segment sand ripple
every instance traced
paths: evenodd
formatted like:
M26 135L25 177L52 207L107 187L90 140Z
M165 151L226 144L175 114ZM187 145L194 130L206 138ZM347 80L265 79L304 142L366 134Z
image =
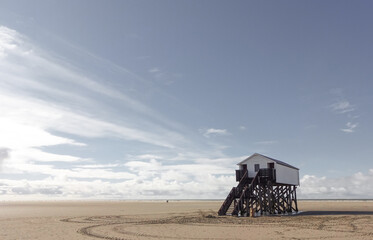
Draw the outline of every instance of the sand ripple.
M308 215L274 217L242 218L223 216L218 216L213 212L200 212L182 214L174 216L160 218L156 216L152 217L139 217L120 215L99 216L91 217L82 217L63 219L60 221L72 223L84 223L88 225L79 229L77 233L95 238L119 240L140 239L248 239L248 235L252 239L339 239L343 238L358 239L373 239L373 215L326 215L322 216Z

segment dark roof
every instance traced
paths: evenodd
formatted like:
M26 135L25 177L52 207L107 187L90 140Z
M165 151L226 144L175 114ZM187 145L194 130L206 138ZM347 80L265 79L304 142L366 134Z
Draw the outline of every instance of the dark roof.
M254 154L237 164L238 165L242 164L242 163L251 158L257 155L267 158L277 163L278 164L291 168L298 170L299 170L299 169L289 164L279 160L263 155L262 154L254 153Z

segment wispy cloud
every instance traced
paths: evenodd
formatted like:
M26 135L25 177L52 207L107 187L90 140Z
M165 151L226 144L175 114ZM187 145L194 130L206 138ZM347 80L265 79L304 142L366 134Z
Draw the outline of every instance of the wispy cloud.
M132 156L128 156L129 159L141 160L158 159L163 159L163 157L158 155L150 154L140 154L142 155Z
M346 128L341 129L341 131L348 133L352 133L355 132L355 129L358 125L358 123L353 123L349 122L346 124Z
M201 133L202 131L204 137L208 138L212 136L224 136L229 135L231 134L227 131L229 130L224 129L220 129L210 128L211 129L201 130Z
M174 80L180 79L182 75L181 74L173 73L161 69L157 67L152 67L154 68L150 68L148 71L154 79L161 83L165 85L170 85L174 83L176 81Z
M160 125L154 126L156 122L160 122L164 125L173 127L177 125L147 106L117 90L101 84L99 80L87 77L84 73L69 68L67 64L61 63L30 43L27 39L13 30L0 26L1 61L0 66L2 104L2 119L12 125L17 124L12 129L22 128L29 131L35 131L55 139L61 139L44 131L55 130L77 135L90 137L107 136L113 136L166 147L174 147L175 141L184 141L183 137L176 132L168 130ZM127 112L131 111L131 119L122 120L120 124L104 117L106 114L99 115L88 110L93 109L101 111L107 107L102 103L111 98L121 102L120 107L125 108ZM64 140L73 144L74 140ZM156 121L148 121L144 119L153 119ZM92 93L97 95L92 97ZM96 108L102 104L101 108ZM1 126L6 126L4 122ZM167 137L172 141L166 140ZM76 106L75 110L72 106Z
M73 68L69 62L65 62L41 49L19 33L6 27L0 26L0 113L0 157L1 171L19 178L16 174L21 174L27 179L29 175L65 179L63 184L71 185L71 180L80 181L84 179L105 179L110 182L125 179L133 179L134 175L124 168L119 166L115 169L105 168L100 168L96 161L101 160L67 153L54 153L50 150L54 145L65 149L90 147L85 139L118 139L127 142L135 142L149 147L174 150L188 145L188 141L178 130L180 125L168 119L147 105L102 81L93 74L78 68ZM36 189L46 189L46 187L40 187L38 182ZM49 186L52 193L55 186ZM61 184L58 189L66 189ZM127 78L128 73L121 71ZM18 190L19 194L27 192ZM28 194L39 192L35 190ZM82 163L91 163L86 166ZM29 188L25 184L24 189Z
M330 106L333 111L337 113L343 114L344 113L351 112L355 110L355 106L351 104L350 103L350 102L345 100L341 100L331 105Z
M187 138L195 133L183 134L185 130L180 124L169 119L121 88L111 86L112 82L101 79L92 72L81 69L62 57L57 57L41 49L19 33L6 27L0 27L0 108L0 157L3 172L24 180L0 179L0 192L9 199L44 196L62 198L98 197L113 198L154 198L158 197L163 198L199 198L203 192L203 197L209 198L224 197L228 188L235 184L231 168L239 159L226 157L222 152L221 146L205 143L210 149L194 148L193 141ZM87 157L81 157L79 153L91 148L91 142L103 140L119 141L125 146L134 146L145 149L112 161ZM200 133L206 137L230 135L227 130L210 128ZM125 70L120 70L121 78L134 77ZM164 73L159 67L148 70L150 74ZM204 142L210 142L197 134L195 138ZM81 54L99 62L95 56ZM118 69L106 62L105 66L111 69ZM51 149L68 149L73 151L55 151Z
M347 123L345 128L341 128L340 130L346 133L353 133L358 126L358 123L353 123L359 116L355 114L356 109L356 105L352 104L345 98L343 93L343 89L337 88L336 89L332 89L331 92L337 99L333 104L329 105L329 107L333 113L338 114L345 116L349 120Z

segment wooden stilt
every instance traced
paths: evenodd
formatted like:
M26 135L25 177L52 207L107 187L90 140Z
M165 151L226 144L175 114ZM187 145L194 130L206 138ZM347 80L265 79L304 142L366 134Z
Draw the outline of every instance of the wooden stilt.
M296 189L295 185L278 184L267 177L260 177L260 170L254 179L241 179L237 187L233 188L225 201L219 211L219 215L225 215L233 202L233 208L232 215L241 216L251 216L258 212L260 215L267 214L281 214L294 212L298 212Z

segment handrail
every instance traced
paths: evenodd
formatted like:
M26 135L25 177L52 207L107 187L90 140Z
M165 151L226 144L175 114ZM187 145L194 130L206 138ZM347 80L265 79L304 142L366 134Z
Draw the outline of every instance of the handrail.
M241 207L242 203L243 200L246 192L252 192L254 187L255 186L259 183L258 182L259 170L251 182L249 186L246 185L246 186L243 190L241 194L240 198L235 207L232 213L232 215L234 215L238 214L239 208Z
M245 171L245 172L240 181L238 185L237 184L237 188L242 188L243 185L245 185L247 177L248 177L248 171Z
M237 188L239 192L244 185L245 185L248 174L248 171L246 171L240 181L236 188L234 186L223 203L221 207L218 212L219 215L225 215L229 207L232 203L232 202L236 196L236 194Z
M272 168L262 168L264 169L260 169L259 172L261 177L268 178L271 180L276 180L276 169Z
M225 215L234 198L235 194L235 187L233 187L225 200L222 205L218 212L218 215Z

